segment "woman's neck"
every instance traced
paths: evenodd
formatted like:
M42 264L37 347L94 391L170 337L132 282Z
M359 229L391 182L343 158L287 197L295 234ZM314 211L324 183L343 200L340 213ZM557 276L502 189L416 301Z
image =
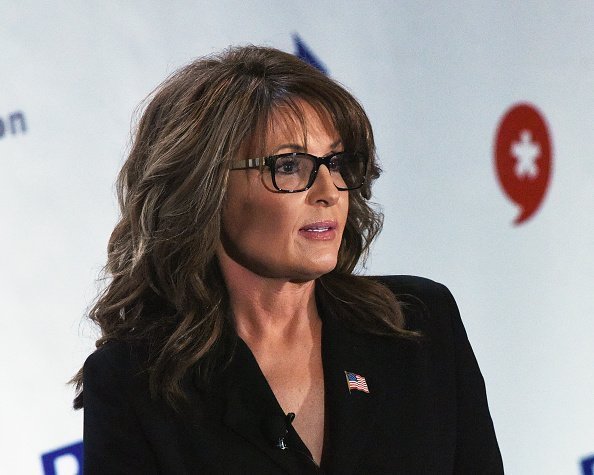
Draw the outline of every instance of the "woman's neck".
M238 335L250 346L258 341L285 345L311 338L320 324L315 299L315 281L295 282L288 279L263 277L252 272L226 256L219 259L221 269L227 288Z

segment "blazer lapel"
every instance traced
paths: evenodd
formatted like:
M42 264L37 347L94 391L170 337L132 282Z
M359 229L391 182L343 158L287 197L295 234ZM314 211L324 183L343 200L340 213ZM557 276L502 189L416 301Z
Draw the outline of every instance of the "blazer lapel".
M284 421L285 416L255 359L243 341L238 339L236 351L231 363L225 371L224 380L225 392L227 396L227 405L225 410L224 419L225 424L275 462L286 473L300 473L290 455L275 446L275 430L271 425L270 421Z
M324 367L327 435L324 448L323 465L330 473L351 474L364 454L366 446L373 441L373 428L380 408L384 406L385 391L382 382L382 365L377 360L377 349L366 343L365 336L354 333L344 328L342 324L333 317L326 317L323 326L322 354ZM354 389L349 390L345 372L351 372L365 378L369 393Z

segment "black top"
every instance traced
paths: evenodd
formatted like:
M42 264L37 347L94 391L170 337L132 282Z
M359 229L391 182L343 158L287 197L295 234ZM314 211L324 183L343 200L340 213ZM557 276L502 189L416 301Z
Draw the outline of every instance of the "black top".
M408 329L420 329L428 337L421 343L360 333L347 328L340 320L327 316L323 317L322 346L325 391L326 435L321 469L315 465L307 449L285 416L249 348L240 339L231 364L215 378L206 392L190 385L187 390L193 410L180 415L149 396L147 379L139 370L138 354L123 343L110 343L93 353L84 364L84 473L89 474L301 474L316 473L339 474L502 474L503 466L487 404L484 383L461 321L455 301L445 286L426 279L406 276L379 277L403 301ZM369 391L349 390L344 371L364 377Z

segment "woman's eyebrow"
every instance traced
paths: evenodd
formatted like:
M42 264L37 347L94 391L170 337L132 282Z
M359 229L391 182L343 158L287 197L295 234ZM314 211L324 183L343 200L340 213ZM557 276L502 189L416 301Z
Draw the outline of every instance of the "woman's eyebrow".
M305 151L304 146L299 144L293 143L288 143L279 145L273 149L270 155L274 155L279 151L284 149L288 149L294 151ZM342 141L343 140L339 139L331 144L329 148L333 151L340 145L342 145Z
M275 154L279 151L285 149L289 149L295 151L303 151L305 150L304 146L299 144L293 143L285 143L287 144L282 144L278 146L273 149L271 155Z

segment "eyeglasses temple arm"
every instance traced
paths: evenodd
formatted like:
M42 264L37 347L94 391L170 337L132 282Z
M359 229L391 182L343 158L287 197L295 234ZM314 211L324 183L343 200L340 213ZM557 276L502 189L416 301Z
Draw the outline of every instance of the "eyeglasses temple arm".
M230 169L235 170L248 169L259 168L265 164L266 158L252 158L250 159L246 159L238 160L231 162L231 166Z

